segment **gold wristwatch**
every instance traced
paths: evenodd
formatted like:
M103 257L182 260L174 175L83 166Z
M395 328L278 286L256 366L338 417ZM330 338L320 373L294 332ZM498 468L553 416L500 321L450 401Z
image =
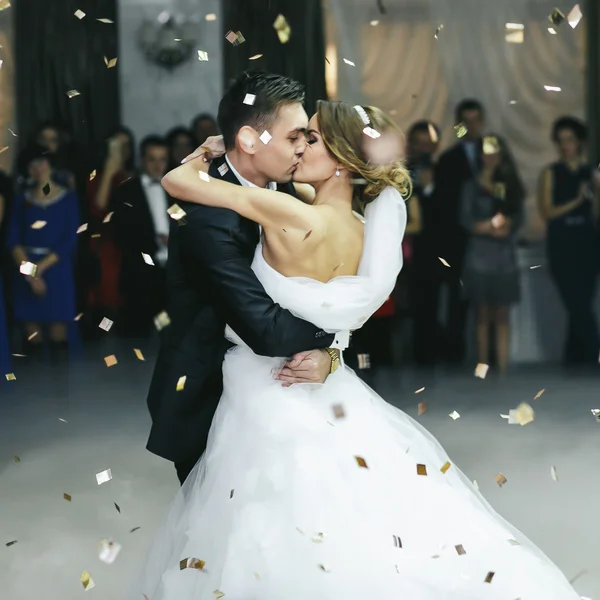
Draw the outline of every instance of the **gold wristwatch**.
M330 348L325 349L331 358L330 374L332 374L339 368L340 364L340 352L338 349Z

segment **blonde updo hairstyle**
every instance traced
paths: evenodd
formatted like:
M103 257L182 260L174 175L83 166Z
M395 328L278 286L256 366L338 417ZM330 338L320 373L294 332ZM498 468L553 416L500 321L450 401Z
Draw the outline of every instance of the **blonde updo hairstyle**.
M328 151L341 166L349 172L352 178L365 181L354 184L353 209L363 215L365 207L379 196L386 187L391 186L397 189L406 201L413 190L410 176L401 157L397 157L387 164L377 164L370 162L365 153L365 139L368 135L363 131L366 127L370 127L380 134L395 133L401 138L402 134L392 119L377 107L365 106L356 108L344 102L318 100L317 105L317 115L321 137ZM364 120L365 115L370 122L366 124Z

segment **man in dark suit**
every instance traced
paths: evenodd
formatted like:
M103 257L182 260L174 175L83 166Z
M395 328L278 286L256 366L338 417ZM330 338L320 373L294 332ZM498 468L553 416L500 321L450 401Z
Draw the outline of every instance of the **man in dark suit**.
M179 202L180 211L171 226L167 272L167 309L171 323L164 331L148 397L152 426L147 449L174 463L182 484L205 450L211 422L222 392L222 364L225 353L231 344L224 339L224 324L229 324L251 349L259 355L290 357L302 352L280 375L287 384L297 381L323 381L339 361L337 352L347 346L347 334L334 336L293 315L272 301L251 269L251 264L259 237L259 226L229 210ZM302 106L304 92L301 85L282 76L259 73L241 75L226 93L219 105L218 121L227 152L225 157L211 165L209 175L238 185L272 187L275 181L282 183L281 189L293 194L292 175L306 147L305 134L309 120ZM177 384L185 376L184 388Z
M478 175L480 169L479 158L482 137L484 129L484 108L478 100L466 99L457 104L455 115L458 135L464 135L457 143L442 154L435 170L435 187L433 209L437 256L444 259L451 267L446 267L439 261L437 268L439 275L434 295L436 318L441 285L446 284L448 291L447 319L444 339L441 345L447 362L458 363L464 361L466 348L465 336L467 305L463 299L462 288L460 281L468 236L459 223L459 214L462 188L465 183Z
M167 211L172 202L159 182L167 171L168 157L168 147L162 137L150 136L142 141L140 150L142 167L140 175L126 181L116 189L111 200L114 212L112 223L115 237L122 249L123 257L121 272L121 289L124 299L124 305L117 327L122 334L135 337L148 335L155 316L165 309L165 266L167 261L170 220Z

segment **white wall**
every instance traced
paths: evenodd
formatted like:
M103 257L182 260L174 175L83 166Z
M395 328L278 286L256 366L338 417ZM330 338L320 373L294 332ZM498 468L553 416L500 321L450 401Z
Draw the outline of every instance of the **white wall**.
M222 93L222 78L220 13L219 0L119 0L119 52L122 117L123 124L131 128L139 142L143 136L153 133L162 134L175 125L183 124L187 126L195 115L205 111L216 115L218 102ZM198 19L197 49L208 51L209 62L200 62L196 56L171 72L154 65L145 58L138 44L137 32L144 19L155 19L164 10L179 12ZM208 13L217 13L217 20L208 22L203 18Z

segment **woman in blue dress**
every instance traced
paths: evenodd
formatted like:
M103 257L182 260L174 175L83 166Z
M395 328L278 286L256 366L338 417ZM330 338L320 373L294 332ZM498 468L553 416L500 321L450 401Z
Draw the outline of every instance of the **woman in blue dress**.
M52 155L40 146L33 146L26 151L24 159L32 184L30 188L16 196L8 230L7 242L17 267L14 288L14 306L15 320L24 326L28 341L27 354L34 352L46 338L51 346L51 356L58 358L65 357L68 347L68 328L75 315L75 296L74 265L79 219L76 193L57 184L52 179ZM37 267L31 273L31 266L25 263L31 263Z

